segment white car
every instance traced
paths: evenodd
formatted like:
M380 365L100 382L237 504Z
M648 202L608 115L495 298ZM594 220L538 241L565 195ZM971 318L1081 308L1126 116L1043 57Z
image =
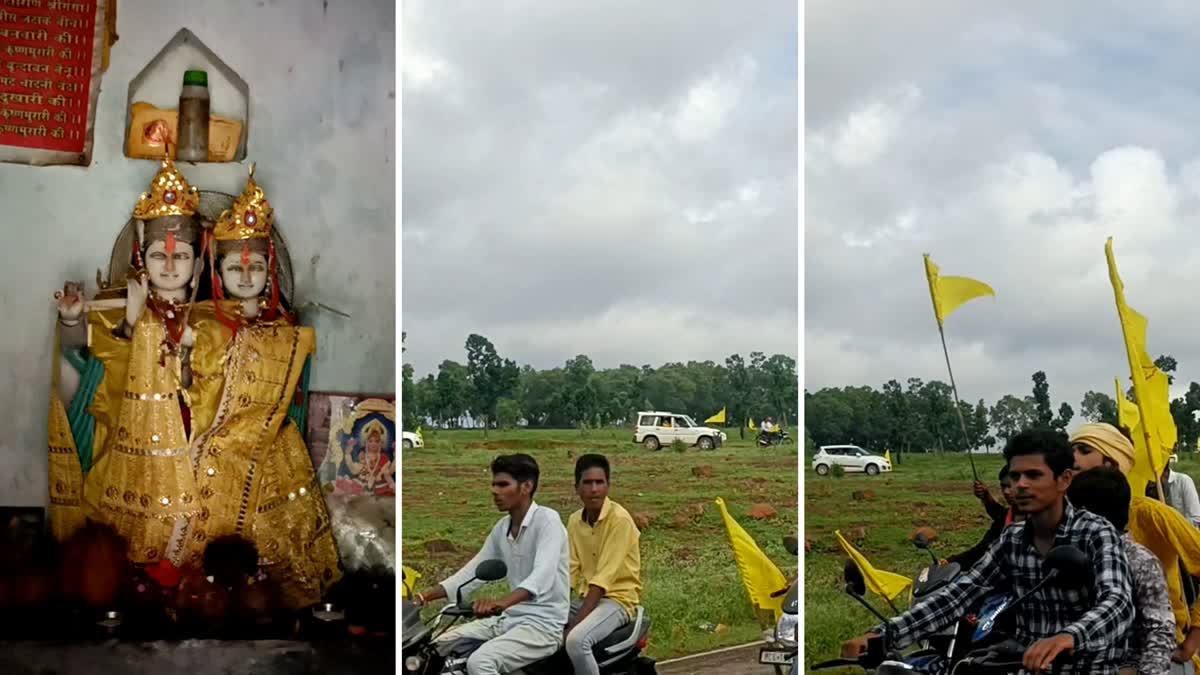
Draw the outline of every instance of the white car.
M839 465L847 472L861 472L871 475L892 471L891 463L883 457L869 452L857 446L851 445L833 445L829 446L821 446L812 463L813 470L819 475L824 476L828 475L834 465Z
M633 442L644 445L648 450L655 451L664 446L671 446L677 439L688 446L697 446L703 450L710 450L718 447L727 440L726 434L720 430L699 425L689 416L667 412L653 411L644 411L637 414Z
M405 450L416 448L421 448L425 445L421 436L412 432L406 431L402 431L402 448Z

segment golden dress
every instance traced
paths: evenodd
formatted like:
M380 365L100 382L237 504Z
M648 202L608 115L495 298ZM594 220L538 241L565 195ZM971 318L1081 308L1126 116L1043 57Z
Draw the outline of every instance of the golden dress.
M193 550L184 535L188 522L201 514L203 507L189 457L190 440L185 428L181 397L179 355L163 355L160 349L166 336L166 325L150 310L143 312L128 341L112 334L125 310L121 309L88 313L90 355L104 364L104 372L89 409L96 421L91 469L84 480L82 505L84 517L111 525L128 540L130 560L137 564L153 564L165 557L179 566Z
M325 590L341 576L329 516L302 433L287 415L307 359L315 351L315 333L311 327L294 326L283 320L247 323L235 333L215 318L211 300L194 307L196 344L192 356L192 387L189 394L195 403L194 423L201 432L194 437L191 452L201 507L199 517L189 522L187 537L198 544L227 534L238 534L257 544L261 564L281 587L287 607L300 607L317 602ZM234 302L229 313L239 311Z

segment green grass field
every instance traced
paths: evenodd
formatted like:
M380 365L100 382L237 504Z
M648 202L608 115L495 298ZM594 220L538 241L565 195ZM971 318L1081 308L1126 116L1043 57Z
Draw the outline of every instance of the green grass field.
M979 501L972 494L972 474L966 455L906 455L893 473L872 478L859 474L847 474L844 478L820 477L811 471L811 460L805 466L805 537L812 542L812 549L805 557L805 578L804 649L806 665L838 656L841 641L861 634L878 622L875 618L842 591L842 566L846 558L833 533L838 529L877 568L911 577L930 561L928 555L914 548L907 538L917 526L932 526L940 535L933 551L942 557L963 551L976 543L986 530L989 522ZM997 455L975 457L980 476L996 498L1001 499L996 476L1004 461ZM1176 469L1194 476L1200 473L1200 461L1185 456ZM853 492L871 490L877 495L874 500L853 500ZM871 597L872 603L886 614L892 613L878 597ZM903 611L907 601L903 595L896 604Z
M715 451L663 449L653 453L633 444L631 429L603 429L582 434L574 430L490 432L486 440L479 431L424 432L426 448L406 452L402 458L402 561L422 574L418 588L438 582L471 558L499 516L490 498L490 461L498 454L526 452L537 458L542 476L535 500L558 511L565 518L580 507L573 485L574 461L585 452L606 454L612 465L612 497L634 514L645 513L654 519L641 534L643 604L654 621L648 655L660 659L756 640L762 633L740 580L714 498L723 497L730 512L789 577L796 575L797 560L783 549L782 537L797 530L797 494L796 443L765 451L737 438L737 429L730 430L730 443ZM760 501L776 508L778 517L758 522L746 516L747 509ZM692 469L704 466L712 467L712 478L696 477ZM728 627L712 633L700 627L707 623ZM504 584L498 584L487 594L498 595Z

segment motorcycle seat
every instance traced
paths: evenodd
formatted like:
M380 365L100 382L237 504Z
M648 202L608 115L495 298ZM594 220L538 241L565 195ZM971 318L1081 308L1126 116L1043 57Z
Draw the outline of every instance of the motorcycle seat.
M631 648L649 632L651 625L650 619L646 616L642 607L638 607L630 622L613 632L593 646L593 652L598 655L613 655L626 651Z

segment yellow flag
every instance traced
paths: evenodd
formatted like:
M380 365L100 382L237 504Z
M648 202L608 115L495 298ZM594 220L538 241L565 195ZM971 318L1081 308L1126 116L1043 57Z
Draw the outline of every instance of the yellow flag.
M1118 426L1130 431L1132 436L1134 430L1140 423L1140 415L1138 411L1137 405L1128 399L1123 392L1119 378L1115 378L1116 398L1118 405Z
M884 458L890 465L892 462L890 455L890 448L889 450L885 450Z
M757 428L752 417L747 419L747 426L749 430L753 431L757 431Z
M771 595L787 587L787 580L782 572L759 547L752 537L745 531L729 513L722 498L717 498L715 501L726 529L740 575L756 613L770 613L772 623L778 621L782 613L783 594L772 599Z
M1142 494L1148 481L1157 479L1177 441L1177 430L1170 412L1169 389L1166 375L1155 366L1147 351L1147 319L1126 304L1123 287L1116 265L1110 236L1105 245L1106 259L1124 339L1138 415L1138 428L1130 431L1135 440L1135 466L1128 478L1133 494Z
M944 319L965 303L975 298L987 295L995 297L994 290L984 282L965 277L940 277L938 266L930 258L929 254L924 254L925 267L935 314L939 327L943 325Z
M420 579L422 575L415 570L407 566L402 566L402 599L408 599L410 596L410 589L415 586L416 581Z
M890 601L895 599L912 585L912 580L901 575L876 569L871 565L867 559L848 542L839 531L834 530L839 543L848 556L854 561L863 575L868 589Z
M1141 428L1140 414L1137 405L1128 399L1122 389L1119 377L1115 379L1116 400L1118 405L1118 426L1128 431L1132 438L1135 451L1135 458L1150 458L1150 455L1146 449L1145 435ZM1144 492L1145 486L1152 478L1153 469L1149 464L1147 459L1136 463L1128 478L1132 486L1136 482L1139 490L1138 494Z
M726 407L723 407L719 412L706 419L703 423L707 424L719 424L724 425L726 422Z

